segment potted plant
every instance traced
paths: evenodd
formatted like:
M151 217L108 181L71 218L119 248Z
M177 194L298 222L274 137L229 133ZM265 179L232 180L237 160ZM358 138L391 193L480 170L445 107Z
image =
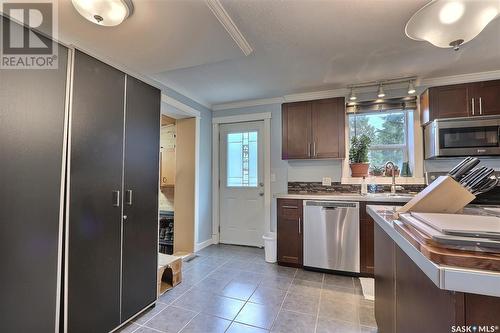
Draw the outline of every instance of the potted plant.
M364 177L368 176L369 163L368 162L368 150L371 143L371 139L366 135L362 134L363 135L352 137L350 147L349 154L349 158L351 173L351 177Z
M371 166L370 169L370 175L375 176L383 176L385 168L382 166Z

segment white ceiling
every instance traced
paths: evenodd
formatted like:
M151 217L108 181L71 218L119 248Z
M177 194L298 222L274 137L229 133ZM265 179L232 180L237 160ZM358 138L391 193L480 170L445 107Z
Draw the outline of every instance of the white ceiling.
M73 44L97 55L112 59L116 62L147 75L161 72L213 63L244 56L240 50L203 0L134 0L134 14L117 27L104 27L93 24L80 16L73 6L70 0L58 0L59 22L59 39L69 44Z
M107 28L92 24L77 14L69 0L59 0L60 23L59 34L62 41L73 43L97 55L111 59L133 70L147 75L186 95L207 105L259 98L266 98L301 92L339 88L355 83L417 75L420 79L500 69L500 19L495 20L475 39L456 52L449 49L439 49L426 42L412 41L404 35L404 27L410 16L429 1L427 0L296 0L292 1L270 0L219 0L254 51L249 56L245 56L203 0L134 0L135 13L119 27Z

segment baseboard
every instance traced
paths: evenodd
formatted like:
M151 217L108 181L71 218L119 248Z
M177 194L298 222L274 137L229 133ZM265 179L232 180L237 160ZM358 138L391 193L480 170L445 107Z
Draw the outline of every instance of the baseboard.
M213 239L209 239L200 243L197 243L196 242L194 251L197 252L203 249L204 248L209 246L213 244Z
M212 240L213 244L218 244L219 242L219 235L217 234L213 234L212 236Z

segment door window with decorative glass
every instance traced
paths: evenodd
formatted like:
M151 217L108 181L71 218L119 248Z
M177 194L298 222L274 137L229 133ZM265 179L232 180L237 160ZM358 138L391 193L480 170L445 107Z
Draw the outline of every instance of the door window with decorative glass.
M258 183L258 131L249 131L249 132L227 133L227 187L257 187Z
M371 145L369 149L369 162L372 167L381 167L388 161L392 161L401 169L403 162L408 161L408 111L404 110L397 111L351 114L349 116L349 139L357 135L366 134L371 140Z

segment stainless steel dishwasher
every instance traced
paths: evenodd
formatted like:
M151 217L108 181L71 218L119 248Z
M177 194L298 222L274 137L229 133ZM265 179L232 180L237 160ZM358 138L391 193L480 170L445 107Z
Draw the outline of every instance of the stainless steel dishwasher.
M360 273L360 268L359 213L359 202L333 201L319 201L305 200L304 205L304 266L314 268L318 268L330 270Z

